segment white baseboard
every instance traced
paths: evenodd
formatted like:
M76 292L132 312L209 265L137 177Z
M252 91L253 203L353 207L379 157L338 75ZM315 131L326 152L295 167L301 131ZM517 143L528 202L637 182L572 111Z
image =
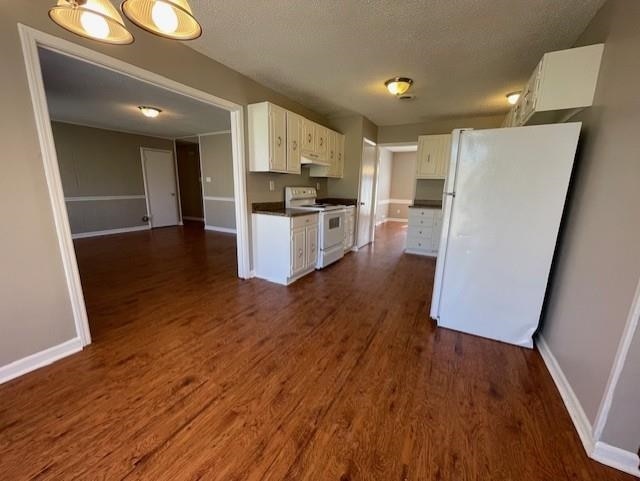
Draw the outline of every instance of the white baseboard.
M76 239L116 234L132 232L148 230L150 229L150 225L144 225L142 226L138 226L121 228L113 229L98 231L84 232L80 233L72 234L72 238Z
M205 218L201 217L183 216L183 220L198 221L203 222Z
M78 336L62 343L10 363L4 366L0 367L0 384L4 383L32 371L50 364L58 360L80 351L83 347L81 339Z
M545 340L541 334L537 336L536 345L550 373L567 409L586 452L589 457L603 464L636 476L640 477L640 471L638 467L640 461L637 454L610 445L601 441L593 440L593 428L572 388Z
M570 384L560 367L556 359L542 335L538 335L536 342L537 347L554 382L561 396L586 451L590 456L593 451L594 445L592 426Z
M597 441L590 457L601 463L640 478L640 470L639 468L640 460L637 454L624 450L600 441Z
M227 233L236 234L236 229L207 225L204 226L205 230Z
M385 220L385 222L408 222L408 220L407 218L403 218L387 217Z

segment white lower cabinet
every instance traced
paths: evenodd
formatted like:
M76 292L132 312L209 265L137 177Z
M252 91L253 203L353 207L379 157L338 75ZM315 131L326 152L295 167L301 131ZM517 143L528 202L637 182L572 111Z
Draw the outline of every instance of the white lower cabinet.
M343 244L345 252L351 250L354 244L355 240L355 206L347 206L345 213L345 220L344 239Z
M409 211L407 235L407 240L405 252L413 254L432 256L437 256L440 238L442 219L442 210L438 208L431 208L411 207Z
M277 215L254 213L252 217L253 235L253 263L256 277L264 279L281 284L287 285L315 269L318 252L318 214L312 214L292 217Z

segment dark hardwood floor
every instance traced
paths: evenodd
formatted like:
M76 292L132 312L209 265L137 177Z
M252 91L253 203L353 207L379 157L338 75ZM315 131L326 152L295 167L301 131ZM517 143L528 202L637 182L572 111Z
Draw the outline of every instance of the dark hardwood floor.
M80 353L0 387L0 480L282 480L309 481L546 480L634 480L587 458L539 353L436 328L427 315L435 263L432 259L403 255L404 226L391 222L378 229L376 243L286 288L259 280L242 281L235 278L235 237L207 232L192 226L76 241L76 248L95 343Z

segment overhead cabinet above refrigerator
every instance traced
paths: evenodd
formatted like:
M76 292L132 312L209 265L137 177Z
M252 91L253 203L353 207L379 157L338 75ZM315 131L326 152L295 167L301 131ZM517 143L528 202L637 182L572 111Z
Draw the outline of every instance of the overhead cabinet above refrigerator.
M578 111L593 104L594 96L604 47L603 43L593 45L546 53L536 67L522 92L518 101L507 115L503 124L504 127L510 127L528 125L536 125L566 121Z

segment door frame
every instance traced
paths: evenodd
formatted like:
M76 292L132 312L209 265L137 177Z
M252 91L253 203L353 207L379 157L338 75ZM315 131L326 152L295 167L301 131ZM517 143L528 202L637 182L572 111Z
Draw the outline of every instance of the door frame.
M235 206L237 233L237 254L238 276L246 279L251 277L249 258L248 217L246 190L246 177L244 135L244 117L243 106L172 80L163 76L55 36L40 31L19 23L18 28L43 164L53 215L56 234L72 309L76 332L84 347L92 342L83 293L64 198L57 156L52 131L38 52L39 46L70 57L120 73L139 80L230 112L231 124Z
M149 191L147 178L145 157L144 152L147 151L151 151L169 153L173 154L174 187L176 190L176 225L181 225L180 205L179 198L179 189L178 178L175 154L175 141L174 144L174 150L160 149L141 146L140 149L141 165L143 177L147 215L149 228L153 228L152 221L153 216L151 215Z
M357 206L355 220L356 225L355 230L354 245L353 250L357 251L360 247L358 245L358 235L361 204L361 193L363 169L363 162L365 145L376 147L376 154L374 157L374 169L372 189L372 198L369 200L373 203L377 196L377 188L378 166L377 143L363 136L362 144L361 159L359 172ZM370 223L369 230L370 241L369 244L374 242L375 224L375 218L374 221ZM375 205L372 205L372 211L371 216L375 217Z

